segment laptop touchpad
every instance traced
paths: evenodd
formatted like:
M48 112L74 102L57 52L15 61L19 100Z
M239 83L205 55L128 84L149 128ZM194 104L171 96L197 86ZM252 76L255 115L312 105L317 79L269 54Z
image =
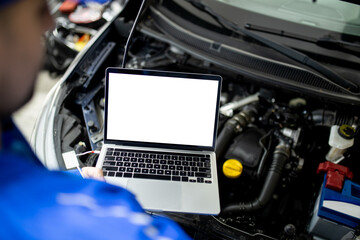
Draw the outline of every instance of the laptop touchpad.
M182 207L181 201L182 199L182 188L181 183L174 182L158 181L138 181L138 179L130 179L128 182L127 189L136 195L137 200L139 201L143 208L147 210L168 211L179 211Z

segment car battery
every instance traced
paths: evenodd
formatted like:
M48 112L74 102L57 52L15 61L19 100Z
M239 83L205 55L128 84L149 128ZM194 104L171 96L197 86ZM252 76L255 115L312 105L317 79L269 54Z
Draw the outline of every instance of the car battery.
M356 184L349 179L345 179L343 186L341 191L331 189L327 187L326 188L327 176L326 174L324 178L324 183L322 186L320 194L315 205L312 218L308 227L308 231L317 239L353 239L355 234L355 230L358 226L360 222L360 185Z

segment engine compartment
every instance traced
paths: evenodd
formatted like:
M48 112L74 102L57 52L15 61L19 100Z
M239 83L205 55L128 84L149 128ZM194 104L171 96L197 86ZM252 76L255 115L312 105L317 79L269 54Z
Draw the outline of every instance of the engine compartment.
M320 164L328 161L347 168L353 172L352 183L359 183L359 170L358 106L330 100L324 97L301 92L297 89L287 89L276 84L262 83L248 76L233 72L184 50L175 44L170 44L155 37L147 30L148 25L142 22L134 36L129 53L127 68L157 69L161 70L219 74L223 79L217 145L216 149L218 169L220 197L222 209L220 216L205 216L169 213L165 214L181 224L193 239L300 239L327 238L328 232L316 231L316 220L312 218L316 215L317 201L323 188L324 172L318 170ZM63 86L62 95L55 125L58 133L55 140L61 147L58 154L71 150L81 154L100 149L102 144L104 97L104 69L108 66L120 66L126 37L130 22L120 17L100 42L78 67ZM334 138L334 134L345 136L348 144L343 150L337 144L329 145L329 139ZM80 157L82 166L95 166L97 154L85 154ZM223 166L230 159L234 159L236 164L240 163L242 170L231 164L224 171ZM347 226L352 235L349 239L358 235L357 228ZM228 170L235 171L236 177L224 173ZM343 228L340 222L334 224L335 228ZM332 128L337 128L333 133ZM150 213L156 215L160 213Z

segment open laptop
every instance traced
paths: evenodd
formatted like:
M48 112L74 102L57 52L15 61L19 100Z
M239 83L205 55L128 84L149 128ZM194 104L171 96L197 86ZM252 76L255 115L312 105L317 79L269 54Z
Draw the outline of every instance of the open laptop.
M222 78L217 75L196 74L160 71L108 68L106 71L104 133L104 143L98 160L97 167L102 169L108 183L121 186L133 192L144 209L152 211L166 211L205 214L218 214L220 211L216 159L214 151L215 147L221 86Z

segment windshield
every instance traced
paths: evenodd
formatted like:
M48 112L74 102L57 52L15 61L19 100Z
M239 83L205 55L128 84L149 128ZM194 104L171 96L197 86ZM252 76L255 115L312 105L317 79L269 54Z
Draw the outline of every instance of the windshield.
M305 25L322 29L356 36L360 36L360 5L350 3L337 0L277 0L218 0L218 1L249 11L281 19L282 20L293 22Z

